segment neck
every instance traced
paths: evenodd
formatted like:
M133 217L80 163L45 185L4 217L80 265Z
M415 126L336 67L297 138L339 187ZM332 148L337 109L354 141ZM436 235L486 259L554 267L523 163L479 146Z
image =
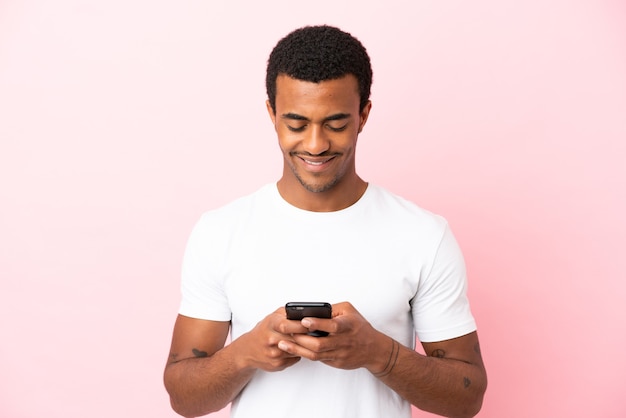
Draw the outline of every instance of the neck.
M352 205L358 201L365 192L368 184L357 175L352 180L344 179L330 189L322 192L313 192L308 190L298 182L289 181L285 176L279 180L277 184L278 190L281 196L290 204L304 210L316 212L330 212L344 209Z

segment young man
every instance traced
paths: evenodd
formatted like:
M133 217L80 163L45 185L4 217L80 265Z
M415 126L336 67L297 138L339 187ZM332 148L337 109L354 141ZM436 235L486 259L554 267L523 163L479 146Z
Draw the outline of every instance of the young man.
M480 353L475 324L466 295L466 280L463 258L445 220L361 179L354 168L357 137L366 124L371 107L369 99L372 74L368 53L356 38L331 26L301 27L278 42L270 56L267 71L268 112L277 134L285 162L281 180L219 209L205 213L191 232L183 263L182 278L183 297L164 378L174 411L191 418L219 410L232 402L232 417L411 417L410 405L448 417L470 417L479 411L486 386L486 375ZM332 319L306 318L300 321L286 319L284 304L293 301L323 301L332 303ZM416 334L428 355L424 356L414 351ZM306 334L315 330L327 331L329 336L317 337Z

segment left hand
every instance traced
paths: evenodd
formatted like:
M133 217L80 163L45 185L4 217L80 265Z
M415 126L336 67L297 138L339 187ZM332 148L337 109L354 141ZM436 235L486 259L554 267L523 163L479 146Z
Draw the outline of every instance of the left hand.
M344 302L332 305L333 317L328 319L308 317L301 320L301 324L309 330L320 330L330 332L327 337L316 337L305 334L293 334L293 340L283 340L279 342L278 347L289 354L315 361L320 361L332 367L349 370L364 367L374 373L378 372L383 369L392 347L389 337L373 328L369 322L348 302Z

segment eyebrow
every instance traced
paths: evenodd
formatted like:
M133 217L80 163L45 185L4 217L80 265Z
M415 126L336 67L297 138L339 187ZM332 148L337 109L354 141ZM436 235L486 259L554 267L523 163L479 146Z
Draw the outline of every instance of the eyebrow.
M294 113L287 113L280 116L284 119L287 119L303 121L310 121L310 119L304 116ZM351 115L347 113L337 113L324 118L324 121L330 121L347 119L351 117Z

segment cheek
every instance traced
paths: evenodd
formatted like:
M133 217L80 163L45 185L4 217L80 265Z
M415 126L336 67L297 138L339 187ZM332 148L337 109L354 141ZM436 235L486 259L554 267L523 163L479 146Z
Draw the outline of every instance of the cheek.
M293 137L294 136L289 134L278 132L278 144L281 150L285 153L287 153L292 150L297 142Z
M350 132L346 132L345 137L344 135L341 139L341 147L345 149L352 149L356 146L358 138L358 130L351 130ZM339 142L336 144L339 145Z
M293 132L284 126L279 126L276 128L277 138L282 147L291 148L303 140L304 133L299 133Z

